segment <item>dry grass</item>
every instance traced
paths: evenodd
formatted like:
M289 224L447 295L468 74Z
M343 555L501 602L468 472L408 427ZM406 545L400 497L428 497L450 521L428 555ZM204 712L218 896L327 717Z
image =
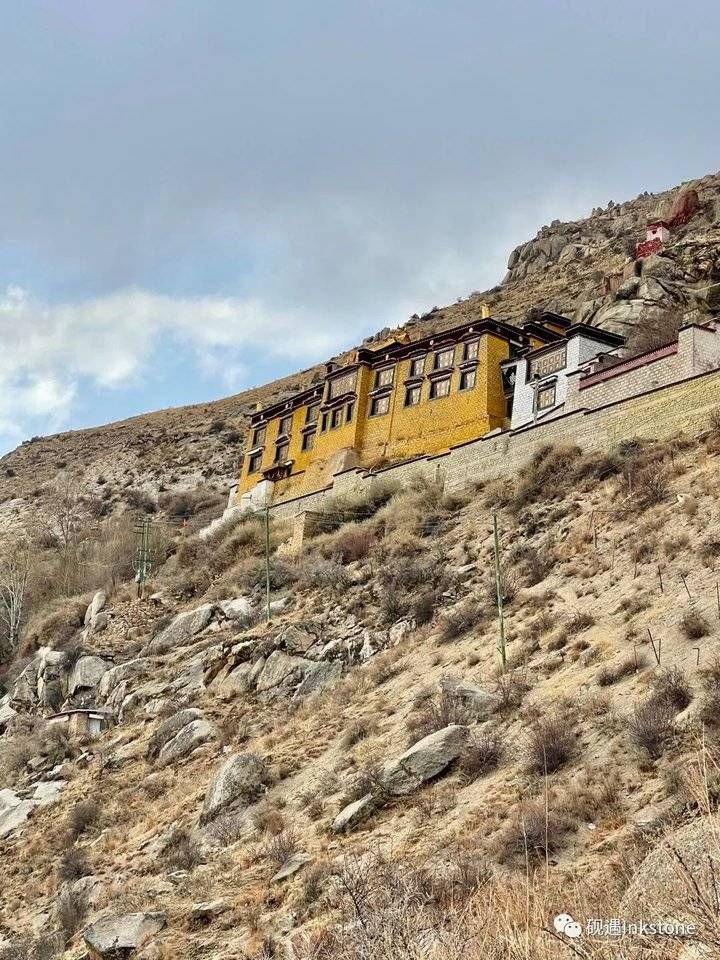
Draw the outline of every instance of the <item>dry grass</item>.
M558 713L537 720L532 724L526 747L526 764L529 771L536 774L554 773L567 763L574 754L576 741L574 720L567 714Z

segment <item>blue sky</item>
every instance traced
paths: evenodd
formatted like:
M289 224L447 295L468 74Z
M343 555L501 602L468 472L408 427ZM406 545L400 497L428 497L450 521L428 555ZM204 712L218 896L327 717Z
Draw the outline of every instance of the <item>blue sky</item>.
M324 358L384 326L501 280L508 251L551 219L580 217L594 206L660 189L719 168L720 130L715 122L720 8L711 2L670 3L482 2L475 0L308 0L261 5L240 0L126 0L114 4L87 0L8 0L0 5L3 50L0 67L0 454L30 435L104 422L150 409L220 397Z

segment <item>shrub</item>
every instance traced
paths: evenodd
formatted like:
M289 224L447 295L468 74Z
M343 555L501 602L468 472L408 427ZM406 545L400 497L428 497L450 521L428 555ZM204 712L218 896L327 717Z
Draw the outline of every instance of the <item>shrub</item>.
M147 514L155 513L157 509L157 504L154 498L147 492L141 489L133 488L123 490L123 496L129 507Z
M218 510L225 502L225 496L210 488L200 485L192 490L162 493L158 500L158 505L163 512L170 516L181 518L189 518L205 511Z
M76 847L72 847L63 854L58 867L58 876L63 881L74 881L90 874L91 870L87 862L85 854Z
M502 862L518 859L531 860L554 855L560 847L564 837L570 828L568 820L563 816L545 808L541 801L521 805L513 819L502 832L496 846L496 854Z
M172 869L191 871L202 861L200 850L197 842L187 829L180 827L174 830L166 842L164 849L167 866Z
M663 752L674 733L674 712L672 706L666 702L651 695L646 701L636 707L628 719L628 731L631 741L652 759L657 759Z
M527 767L529 771L538 774L552 773L564 765L572 756L575 746L575 734L573 720L566 714L556 714L539 720L532 725L527 744Z
M287 828L275 836L268 839L264 844L262 850L263 854L276 868L280 868L298 849L299 840L297 834L291 828Z
M567 482L571 479L574 464L581 455L580 447L573 446L559 446L555 447L548 445L537 451L519 474L519 478L515 483L512 499L515 508L528 506L539 501L558 498L564 494L563 481Z
M686 674L676 666L662 671L655 679L653 685L653 695L659 702L668 704L674 711L679 712L686 708L694 697Z
M438 643L447 643L465 634L472 628L482 622L485 616L485 611L477 602L466 600L441 616L439 626Z
M696 611L687 611L680 622L681 629L687 639L694 640L707 636L710 632L710 625L703 615Z
M495 733L487 733L473 738L461 757L459 765L460 774L464 783L468 784L494 769L498 766L502 758L504 750L501 740Z
M643 668L647 662L644 654L637 654L637 666L635 655L629 655L619 660L603 665L598 672L597 677L597 684L602 687L611 685Z
M80 927L88 909L88 898L86 893L68 887L61 892L55 904L55 915L66 940L70 940Z
M91 799L87 799L77 803L69 815L69 831L73 840L77 839L99 820L101 809L100 805L97 800Z
M317 589L327 589L333 592L345 591L350 583L347 571L336 559L326 559L319 557L303 559L297 568L298 582L305 586Z
M663 502L667 497L669 488L668 477L662 466L655 464L646 467L640 470L634 475L632 485L633 495L639 507L646 508Z
M494 692L497 698L497 710L501 713L518 708L530 688L526 674L517 670L512 670L503 674L496 680Z
M352 522L340 528L334 533L318 538L317 547L321 554L327 558L337 558L343 565L366 558L377 542L377 538L375 532L369 528Z
M570 634L575 635L588 629L595 624L595 617L589 612L585 612L575 611L567 624L567 629Z
M477 714L451 689L442 689L438 694L425 697L418 701L406 720L406 724L411 745L426 736L444 728L451 724L458 724L467 725L477 720Z

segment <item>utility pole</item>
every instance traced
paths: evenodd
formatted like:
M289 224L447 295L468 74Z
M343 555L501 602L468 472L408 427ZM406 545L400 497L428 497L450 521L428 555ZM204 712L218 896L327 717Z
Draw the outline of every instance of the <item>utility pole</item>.
M144 593L144 585L152 566L150 545L152 517L146 516L135 527L135 531L138 535L138 544L133 565L136 575L135 579L137 584L137 597L142 600Z
M498 613L500 636L500 645L499 649L501 656L502 667L504 672L506 665L506 656L504 626L503 601L503 594L500 559L500 553L497 512L493 512L494 557L495 565L495 570L496 592Z
M270 600L271 588L270 557L270 523L269 504L265 505L265 551L266 573L266 617L268 624L271 620L271 604Z

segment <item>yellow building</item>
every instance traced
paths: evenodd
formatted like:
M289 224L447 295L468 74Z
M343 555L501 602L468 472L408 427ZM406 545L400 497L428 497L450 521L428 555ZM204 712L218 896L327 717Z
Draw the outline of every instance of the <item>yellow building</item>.
M357 349L353 362L339 366L328 363L323 381L285 400L257 411L251 420L236 502L248 506L284 501L328 487L336 473L352 467L376 468L384 464L440 452L508 425L508 399L500 364L520 351L560 338L564 319L547 314L519 329L489 317L464 324L412 342L406 332L381 345Z

